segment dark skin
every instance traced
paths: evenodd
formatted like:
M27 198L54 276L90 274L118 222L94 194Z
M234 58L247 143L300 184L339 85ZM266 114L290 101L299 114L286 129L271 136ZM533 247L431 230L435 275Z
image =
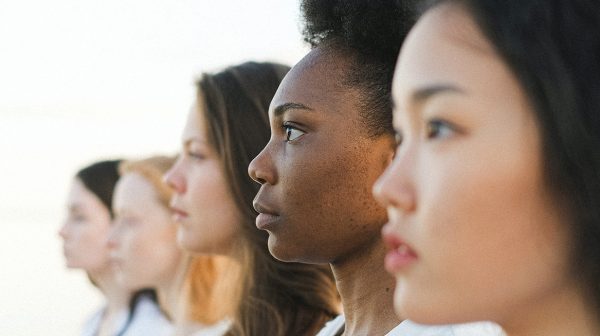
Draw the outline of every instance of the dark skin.
M293 68L283 81L273 99L269 113L272 134L269 143L250 165L249 174L262 185L255 201L255 208L262 213L257 220L258 227L269 232L269 250L278 260L310 263L330 263L335 276L346 319L345 335L383 335L401 322L394 314L392 303L393 278L384 271L383 264L385 249L380 237L380 229L387 220L385 210L376 203L371 192L374 182L393 157L394 143L392 135L371 136L362 116L360 103L363 93L359 88L351 88L342 84L353 59L347 55L325 47L319 47L314 49Z

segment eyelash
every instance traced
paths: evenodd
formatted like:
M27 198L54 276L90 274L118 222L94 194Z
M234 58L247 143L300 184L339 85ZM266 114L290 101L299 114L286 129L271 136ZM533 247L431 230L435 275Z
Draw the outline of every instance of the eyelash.
M186 152L186 156L190 157L197 160L201 160L205 159L205 155L193 152L194 151L187 150Z
M426 132L426 139L442 139L447 138L451 136L456 133L460 133L462 131L453 124L444 120L440 119L432 119L428 121L427 120L425 134ZM394 130L394 138L396 147L402 146L403 141L403 133L399 130ZM440 133L446 129L447 134L445 133Z
M451 136L459 130L452 124L446 121L439 119L433 119L428 121L426 127L426 135L427 139L434 139L447 138ZM447 130L448 134L443 133L442 134L443 130Z
M291 142L295 141L301 137L306 133L296 127L291 125L287 123L283 123L282 127L284 129L285 137L285 142ZM293 139L290 139L291 136L293 131L298 131L296 132L302 133Z

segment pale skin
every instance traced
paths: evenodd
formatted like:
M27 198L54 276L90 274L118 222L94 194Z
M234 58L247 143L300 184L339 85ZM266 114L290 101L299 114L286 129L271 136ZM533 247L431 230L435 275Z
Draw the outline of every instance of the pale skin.
M189 251L202 254L216 254L231 257L236 257L235 250L241 216L238 211L235 202L229 190L222 170L221 161L218 155L208 142L206 131L206 124L203 116L198 109L202 105L198 101L189 111L182 137L182 151L178 159L164 177L166 183L172 187L175 192L170 204L174 218L178 225L177 239L180 246Z
M599 335L600 329L594 311L586 304L584 292L570 270L571 258L569 220L545 185L539 124L520 84L466 11L456 5L440 5L426 13L412 30L400 53L393 84L394 126L401 139L395 158L374 188L375 195L388 210L389 222L384 228L384 237L391 249L386 258L386 268L396 277L395 306L397 312L417 322L437 324L489 320L499 323L510 336L539 335ZM412 257L406 262L407 250Z
M176 224L172 222L168 208L162 204L154 187L146 178L137 173L127 173L121 177L115 189L114 204L116 218L114 227L109 238L109 245L112 250L111 255L114 264L117 269L120 281L134 285L138 288L155 288L162 308L169 317L178 316L178 302L182 284L189 260L178 248L176 242Z
M67 200L68 215L61 228L59 234L63 240L63 248L68 268L82 268L96 284L106 299L106 306L98 332L99 336L111 335L115 334L115 320L128 310L128 306L131 293L130 289L122 285L116 280L115 275L109 264L109 252L106 246L106 240L110 230L111 222L110 213L97 196L87 189L79 179L74 179L69 192Z
M249 172L251 177L262 185L253 205L261 213L257 219L257 226L269 232L268 246L272 255L280 260L310 263L330 263L342 301L346 322L344 335L384 335L402 321L394 315L392 302L393 280L384 270L382 262L385 250L379 235L380 229L386 220L385 210L377 205L370 192L374 180L381 174L393 155L393 139L388 135L369 137L367 127L359 115L358 91L337 85L348 68L350 59L346 55L316 48L298 63L285 77L273 99L269 113L272 134L269 143L250 165Z

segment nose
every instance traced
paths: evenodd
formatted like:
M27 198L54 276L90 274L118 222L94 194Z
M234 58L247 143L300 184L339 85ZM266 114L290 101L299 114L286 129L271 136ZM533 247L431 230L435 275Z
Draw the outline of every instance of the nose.
M395 156L393 160L376 182L373 187L373 194L378 202L383 206L387 208L396 208L405 212L410 212L416 210L416 194L414 176L416 165L415 153L411 149L404 151L399 151Z
M182 172L182 157L180 156L173 165L163 176L163 182L173 189L176 193L181 194L185 193L186 189L186 181L183 173Z
M271 150L270 143L250 162L248 169L248 173L251 178L258 183L262 185L265 184L269 184L274 185L277 181L277 174L273 163Z
M58 234L64 241L67 237L68 233L68 229L67 227L68 223L69 222L65 221L60 228L58 232Z
M115 249L118 247L119 243L119 235L120 227L116 220L115 220L108 234L107 238L106 243L110 250L111 249Z

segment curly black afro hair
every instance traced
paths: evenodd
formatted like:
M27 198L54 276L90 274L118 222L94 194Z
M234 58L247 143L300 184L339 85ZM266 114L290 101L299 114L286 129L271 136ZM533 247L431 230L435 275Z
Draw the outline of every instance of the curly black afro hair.
M304 40L314 48L321 47L332 48L344 54L350 55L353 61L344 84L360 89L364 93L361 105L362 115L370 130L371 135L376 136L393 132L392 124L391 85L395 64L402 44L415 19L413 14L414 0L302 0L301 5L304 26L303 31Z

